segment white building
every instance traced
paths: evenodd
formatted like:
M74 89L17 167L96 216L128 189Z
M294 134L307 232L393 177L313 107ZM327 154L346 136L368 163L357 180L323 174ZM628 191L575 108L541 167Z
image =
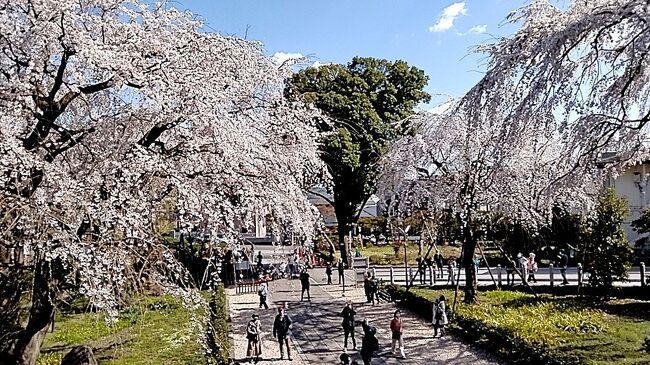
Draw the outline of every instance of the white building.
M625 171L614 179L610 179L608 185L613 188L618 196L626 198L628 202L630 213L624 223L624 227L629 241L634 244L641 236L631 228L631 222L639 218L643 210L648 208L650 203L648 195L648 188L650 188L650 161L643 162L628 166Z

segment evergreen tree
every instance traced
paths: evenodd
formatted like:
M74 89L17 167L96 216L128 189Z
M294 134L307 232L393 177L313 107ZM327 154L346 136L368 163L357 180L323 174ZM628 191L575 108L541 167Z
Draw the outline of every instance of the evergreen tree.
M586 270L590 273L589 282L590 286L601 288L606 290L611 289L615 280L624 279L627 275L627 271L630 265L632 251L622 226L623 221L629 213L626 200L617 196L611 187L600 197L595 213L590 220L590 232L585 244L587 263Z

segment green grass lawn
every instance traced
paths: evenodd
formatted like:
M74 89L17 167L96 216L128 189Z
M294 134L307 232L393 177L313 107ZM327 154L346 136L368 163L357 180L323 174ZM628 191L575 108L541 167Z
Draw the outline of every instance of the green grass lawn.
M395 246L390 244L384 245L375 245L360 249L363 256L368 256L371 265L404 265L404 246L402 245ZM409 243L407 246L407 261L409 265L417 265L416 259L418 256L419 249L417 243ZM460 248L453 246L438 246L445 259L451 256L460 257ZM426 254L428 248L426 244L423 247L422 257ZM433 248L429 256L431 257L435 254L435 250ZM397 255L394 247L398 248Z
M197 335L192 332L189 312L177 299L167 296L162 297L148 297L140 300L119 315L117 322L110 324L106 323L104 314L96 313L85 313L59 316L55 324L55 330L47 335L38 361L38 365L58 365L65 354L73 347L79 345L88 345L93 348L99 364L121 365L126 364L198 364L205 363L203 349L197 341Z
M557 359L586 364L600 365L611 364L650 364L650 354L642 350L644 340L650 337L650 302L631 300L615 300L604 303L595 303L574 298L545 296L538 300L528 294L506 291L492 291L479 294L479 305L457 304L457 313L459 317L479 321L486 327L482 331L498 330L535 348L543 348ZM434 290L413 288L415 295L432 300L444 294L450 307L453 300L453 290ZM483 336L491 336L488 332Z

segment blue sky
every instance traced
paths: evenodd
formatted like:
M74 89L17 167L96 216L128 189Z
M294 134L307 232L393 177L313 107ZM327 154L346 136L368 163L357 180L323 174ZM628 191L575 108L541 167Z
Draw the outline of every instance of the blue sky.
M173 4L182 10L189 9L207 21L206 30L261 41L268 55L279 53L299 53L321 63L345 63L355 56L368 56L392 60L401 59L424 70L430 79L427 91L432 94L461 96L479 80L485 67L485 57L471 52L473 46L511 34L516 28L503 22L509 12L527 3L527 0L469 0L465 1L427 0L333 0L323 1L301 0L178 0ZM437 96L432 103L444 101L447 97Z

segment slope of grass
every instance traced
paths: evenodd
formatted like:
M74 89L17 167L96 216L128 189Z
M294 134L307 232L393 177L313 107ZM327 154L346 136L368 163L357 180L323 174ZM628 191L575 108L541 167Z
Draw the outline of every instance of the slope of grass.
M404 265L404 245L399 245L387 244L385 245L370 245L367 247L360 249L363 256L369 257L370 263L372 265ZM410 242L407 246L407 261L409 265L416 266L419 249L418 244ZM438 246L445 259L451 257L449 256L459 257L461 248L453 246ZM423 246L422 257L426 254L428 248L426 244ZM432 249L429 257L433 257L436 250Z
M47 334L38 365L59 364L61 359L70 348L79 345L88 345L92 347L99 363L115 365L130 364L198 364L205 363L203 347L199 344L197 335L192 329L189 311L175 298L165 296L161 297L147 297L140 300L120 314L116 322L107 325L104 315L99 313L85 313L60 316L56 322L54 332Z
M457 315L452 324L456 332L515 363L522 364L591 364L595 365L616 364L650 364L650 353L641 350L645 339L650 337L650 302L616 300L605 303L596 303L576 298L547 296L537 299L525 293L505 291L479 292L479 304L466 304L459 302L456 308ZM420 308L420 314L430 319L430 304L441 295L445 295L450 308L453 300L453 291L413 288L406 302L407 306Z

